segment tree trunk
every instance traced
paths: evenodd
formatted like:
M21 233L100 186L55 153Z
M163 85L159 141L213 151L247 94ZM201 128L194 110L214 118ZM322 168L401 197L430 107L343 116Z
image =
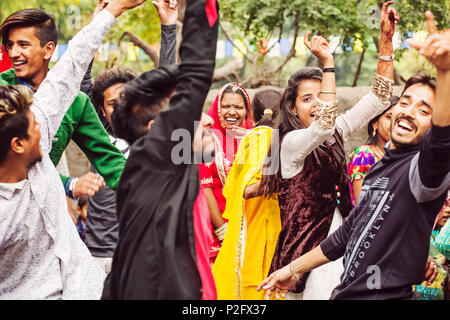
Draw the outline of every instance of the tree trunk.
M243 68L244 64L243 59L238 58L230 61L223 66L219 68L214 71L213 80L215 82L221 81L226 79L230 77L236 77L236 72Z
M356 87L357 85L358 80L361 72L363 60L364 60L365 52L365 47L361 53L359 62L357 68L354 78L354 80L352 86L352 87Z
M156 68L157 66L158 68L159 60L159 53L154 50L148 43L136 35L128 31L123 33L119 39L118 43L118 47L120 44L124 37L127 36L130 41L135 45L142 49L150 58L153 62Z

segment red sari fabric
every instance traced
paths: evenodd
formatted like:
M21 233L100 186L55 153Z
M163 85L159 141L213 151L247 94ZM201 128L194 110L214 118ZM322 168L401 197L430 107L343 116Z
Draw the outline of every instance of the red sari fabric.
M220 116L221 102L224 90L230 86L234 86L238 90L242 91L246 97L248 107L246 118L241 127L247 129L251 129L254 127L253 122L253 116L251 110L251 103L248 94L243 87L236 83L230 83L223 86L219 91L213 104L208 111L208 115L212 117L214 123L210 130L214 133L215 145L215 158L214 162L206 164L204 163L199 165L200 177L200 183L203 188L211 188L218 205L221 213L225 210L226 201L223 195L222 190L226 180L226 177L231 169L240 141L234 135L231 131L221 126ZM210 255L211 261L213 263L219 252L221 245L218 239L214 235L213 243Z
M6 52L3 47L1 47L0 54L0 73L4 71L9 70L12 66L11 62Z
M203 188L200 187L198 196L194 204L193 213L195 240L196 246L197 264L202 284L202 300L217 300L217 293L209 256L211 245L212 247L213 230L210 217L206 199L203 192Z

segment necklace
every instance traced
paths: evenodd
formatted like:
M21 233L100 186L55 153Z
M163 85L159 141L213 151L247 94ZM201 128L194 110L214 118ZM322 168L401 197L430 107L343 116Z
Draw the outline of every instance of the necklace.
M381 154L381 157L379 157L380 159L384 156L384 152L383 152L379 149L378 145L375 145L376 150Z

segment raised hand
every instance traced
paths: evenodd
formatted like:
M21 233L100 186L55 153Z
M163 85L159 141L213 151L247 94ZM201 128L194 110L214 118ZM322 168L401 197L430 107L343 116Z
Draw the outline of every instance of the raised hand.
M111 0L99 0L97 5L94 11L93 15L94 17L100 12L108 5Z
M114 16L117 18L119 16L126 11L134 8L140 5L146 1L147 0L110 0L106 7L109 12Z
M313 55L317 57L322 64L326 67L330 67L334 66L334 58L330 50L329 44L327 40L321 36L315 35L312 38L310 43L309 38L309 32L307 32L304 37L304 42Z
M178 17L178 5L177 0L159 0L155 1L152 1L152 2L156 8L162 25L167 25L176 24Z
M430 35L428 37L423 43L418 43L412 39L407 39L407 43L417 50L426 58L432 63L434 64L439 71L450 71L450 29L445 30L438 33L435 23L433 14L428 10L425 14L427 24L427 28Z
M395 32L395 24L397 24L398 23L400 19L397 12L395 8L391 7L390 6L395 3L393 2L395 1L389 1L385 3L384 3L381 10L380 21L381 32L391 38L392 38Z

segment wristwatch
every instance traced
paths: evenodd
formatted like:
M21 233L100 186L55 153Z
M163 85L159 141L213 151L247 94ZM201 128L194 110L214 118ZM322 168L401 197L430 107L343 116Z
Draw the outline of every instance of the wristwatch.
M384 56L378 55L378 59L379 59L383 61L390 61L395 59L395 55L393 54L390 56Z

